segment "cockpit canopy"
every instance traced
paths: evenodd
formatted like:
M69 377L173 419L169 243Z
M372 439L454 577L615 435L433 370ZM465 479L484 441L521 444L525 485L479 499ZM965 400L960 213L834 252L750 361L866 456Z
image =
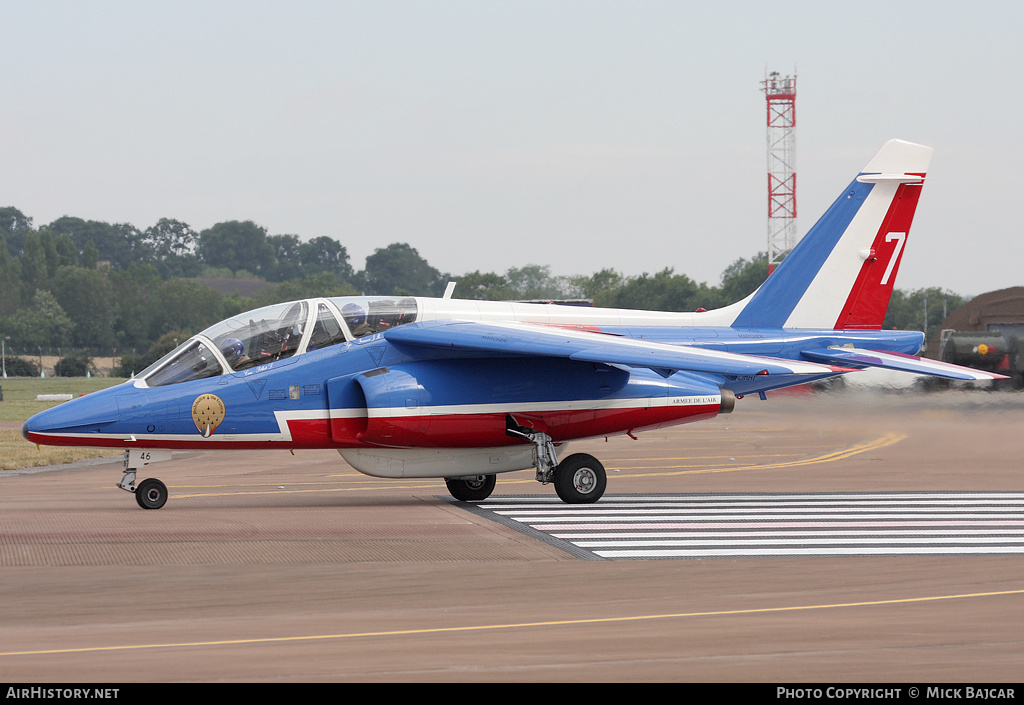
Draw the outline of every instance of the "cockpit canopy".
M151 387L170 385L243 370L388 330L396 326L416 321L418 313L417 301L411 298L365 297L339 297L326 299L310 299L273 305L240 314L213 325L176 348L137 376L137 385Z

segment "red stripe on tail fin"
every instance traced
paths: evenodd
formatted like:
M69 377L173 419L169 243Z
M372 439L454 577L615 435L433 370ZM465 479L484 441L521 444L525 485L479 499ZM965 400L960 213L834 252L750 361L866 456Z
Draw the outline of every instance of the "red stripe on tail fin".
M864 253L865 260L838 319L835 324L834 329L880 329L884 320L893 290L894 283L921 191L922 183L900 183L887 213L869 251Z

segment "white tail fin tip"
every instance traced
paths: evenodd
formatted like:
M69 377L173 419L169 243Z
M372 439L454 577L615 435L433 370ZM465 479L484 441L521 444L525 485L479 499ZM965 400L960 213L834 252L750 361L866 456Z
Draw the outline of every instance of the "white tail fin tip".
M921 175L927 173L933 151L933 148L905 141L895 139L887 142L870 161L864 169L862 174L877 174L897 180L906 175Z

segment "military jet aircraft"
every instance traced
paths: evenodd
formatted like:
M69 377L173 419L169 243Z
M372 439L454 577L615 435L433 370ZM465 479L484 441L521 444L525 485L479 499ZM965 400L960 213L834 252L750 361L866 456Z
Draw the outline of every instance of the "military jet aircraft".
M370 296L310 299L279 304L240 314L202 331L126 383L67 402L34 416L23 425L23 437L36 443L125 449L124 474L118 486L135 494L140 507L160 509L169 497L165 483L152 477L135 484L137 471L182 449L336 449L351 466L368 475L389 478L444 478L451 495L464 502L488 498L499 473L535 468L537 481L553 484L558 496L567 503L594 503L604 494L607 477L601 462L587 454L567 454L569 442L703 420L732 411L737 398L874 367L966 380L995 379L996 375L916 357L925 337L920 332L880 330L933 150L893 139L882 148L760 288L744 300L718 310L678 313L455 299L449 290L444 298Z

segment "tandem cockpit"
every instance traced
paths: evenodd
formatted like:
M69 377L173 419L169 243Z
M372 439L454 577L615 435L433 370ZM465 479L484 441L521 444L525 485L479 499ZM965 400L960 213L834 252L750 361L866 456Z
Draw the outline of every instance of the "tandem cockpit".
M384 331L417 320L418 308L415 298L364 297L315 298L273 305L239 314L214 325L191 338L134 377L136 386L158 387L242 371Z

